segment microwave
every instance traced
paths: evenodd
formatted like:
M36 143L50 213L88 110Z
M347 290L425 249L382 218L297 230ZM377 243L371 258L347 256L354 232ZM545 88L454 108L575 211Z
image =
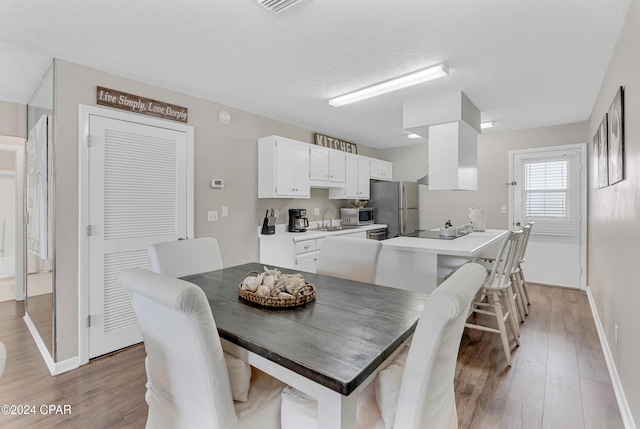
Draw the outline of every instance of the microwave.
M374 208L341 208L341 225L367 225L375 223L374 216Z

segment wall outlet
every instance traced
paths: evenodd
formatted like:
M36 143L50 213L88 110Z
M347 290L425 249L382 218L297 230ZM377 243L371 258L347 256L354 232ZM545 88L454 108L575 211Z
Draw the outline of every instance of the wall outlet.
M216 210L214 211L208 211L208 221L210 222L214 221L218 221L218 211Z
M614 324L614 341L617 346L618 343L618 325L616 324Z
M221 212L221 216L224 217L228 217L228 206L222 206Z
M320 214L320 209L318 208L314 208L314 214L315 216L319 216Z
M507 214L507 206L503 205L504 206L501 206L500 210L501 214Z

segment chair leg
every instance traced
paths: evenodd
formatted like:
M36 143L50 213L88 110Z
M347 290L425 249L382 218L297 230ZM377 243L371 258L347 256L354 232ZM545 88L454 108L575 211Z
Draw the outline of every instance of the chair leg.
M523 289L525 294L527 305L530 305L531 300L530 299L528 292L527 284L525 279L523 270L521 264L518 264L519 271L521 279Z
M524 311L524 316L529 314L528 308L529 304L524 287L524 283L522 279L522 272L519 268L514 277L519 296L521 301L522 307Z
M525 320L525 314L529 314L524 304L517 275L517 273L513 273L511 276L511 281L513 294L517 307L519 315L519 319L522 324Z
M519 338L520 336L519 323L519 317L517 307L513 303L513 298L512 300L513 293L510 286L508 287L505 292L500 294L500 297L503 303L504 308L507 313L509 323L514 339L519 346L520 342Z
M501 303L501 299L497 292L495 292L490 295L490 300L493 304L496 317L504 351L508 366L512 367L511 356L511 352L509 344L508 335L506 331L506 327L504 322L505 316L504 318L503 307Z

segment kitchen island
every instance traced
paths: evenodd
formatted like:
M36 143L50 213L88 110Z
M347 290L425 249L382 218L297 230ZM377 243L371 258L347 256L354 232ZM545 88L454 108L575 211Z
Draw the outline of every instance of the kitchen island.
M495 256L500 244L507 234L508 230L487 230L483 232L474 232L451 240L413 237L398 237L382 241L383 247L379 260L376 284L423 292L431 292L455 270L472 259L483 256Z

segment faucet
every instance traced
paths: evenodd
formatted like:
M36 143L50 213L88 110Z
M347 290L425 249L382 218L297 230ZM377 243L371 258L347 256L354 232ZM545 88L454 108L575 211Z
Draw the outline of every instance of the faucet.
M322 216L322 228L325 228L325 215L327 211L331 211L332 212L334 217L336 216L336 211L330 208L326 209L325 209ZM332 220L330 217L329 222L329 227L333 226L332 225Z

